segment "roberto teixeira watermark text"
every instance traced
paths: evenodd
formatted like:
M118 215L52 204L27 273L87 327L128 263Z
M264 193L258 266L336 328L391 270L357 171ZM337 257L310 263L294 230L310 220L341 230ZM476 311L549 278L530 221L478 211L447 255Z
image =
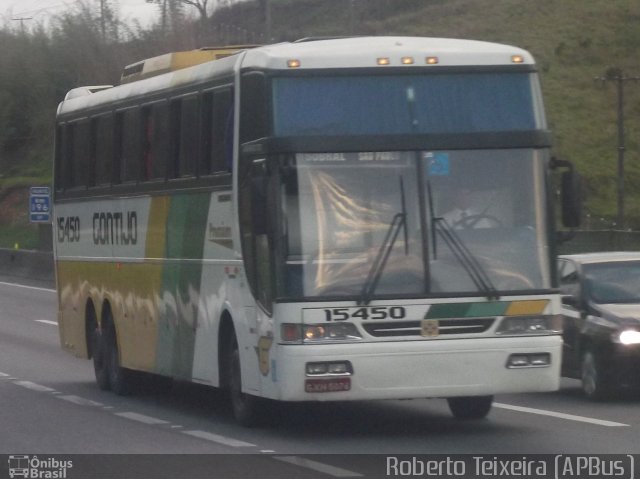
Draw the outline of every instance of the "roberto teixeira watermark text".
M30 479L68 479L68 470L73 469L73 461L69 460L63 460L51 457L42 457L26 455L10 455L8 459L8 465L9 477L12 479L18 477Z
M476 478L563 479L614 478L619 479L635 479L635 459L633 455L537 455L531 456L517 455L490 455L430 456L386 456L386 477L421 477L448 478L455 477Z

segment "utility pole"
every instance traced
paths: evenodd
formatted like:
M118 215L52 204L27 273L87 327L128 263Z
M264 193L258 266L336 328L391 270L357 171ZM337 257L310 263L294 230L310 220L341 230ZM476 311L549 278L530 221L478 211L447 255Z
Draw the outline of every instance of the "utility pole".
M625 144L624 111L624 84L628 81L640 81L640 77L636 76L631 77L625 76L621 69L613 67L607 70L604 77L596 77L595 79L602 82L611 81L616 82L617 100L617 128L618 132L617 157L617 218L616 222L619 229L624 229L625 221L625 201L624 178Z
M354 35L355 27L355 0L347 0L349 3L349 35Z
M270 44L272 41L272 28L271 5L271 0L264 0L265 30L266 42L264 43Z
M106 0L100 0L100 18L101 28L102 38L103 42L106 42L106 29L105 8L105 4Z

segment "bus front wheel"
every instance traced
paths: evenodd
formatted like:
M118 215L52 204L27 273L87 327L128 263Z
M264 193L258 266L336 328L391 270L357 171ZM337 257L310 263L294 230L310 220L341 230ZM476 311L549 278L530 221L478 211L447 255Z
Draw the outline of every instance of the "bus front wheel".
M458 419L469 420L481 419L486 417L492 406L493 400L493 396L472 396L468 397L459 397L447 398L449 408L454 417Z
M230 367L229 382L229 393L231 405L234 417L239 424L246 427L251 427L258 424L260 417L262 402L260 398L242 392L242 382L240 360L240 356L237 341L234 341L234 345L231 349L228 363Z

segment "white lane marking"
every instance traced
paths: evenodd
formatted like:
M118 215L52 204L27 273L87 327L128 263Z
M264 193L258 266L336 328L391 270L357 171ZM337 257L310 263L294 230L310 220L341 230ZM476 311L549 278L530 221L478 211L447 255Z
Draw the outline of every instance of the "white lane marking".
M59 398L77 405L84 406L90 406L99 407L104 404L97 402L77 396L73 395L66 395L64 396L58 396Z
M30 286L12 283L4 282L0 282L0 285L11 286L20 288L36 290L41 291L51 292L55 293L57 291L54 289L46 288Z
M48 324L56 326L58 326L58 323L56 321L46 320L33 320L36 322L45 323L43 324Z
M296 456L274 456L274 459L309 469L336 477L362 477L362 474L344 469L329 465Z
M500 403L494 403L493 406L496 407L521 412L549 416L563 419L609 427L627 427L630 425L627 424L604 420L556 412L506 404Z
M132 420L151 425L168 424L168 421L137 413L133 412L125 412L121 413L115 413L115 415L121 417Z
M195 430L190 431L182 431L182 433L188 435L213 442L214 442L233 447L253 447L256 445L249 443L245 442L219 435L203 431Z
M41 385L28 381L15 381L14 384L21 386L34 391L43 392L54 392L55 390L51 388Z

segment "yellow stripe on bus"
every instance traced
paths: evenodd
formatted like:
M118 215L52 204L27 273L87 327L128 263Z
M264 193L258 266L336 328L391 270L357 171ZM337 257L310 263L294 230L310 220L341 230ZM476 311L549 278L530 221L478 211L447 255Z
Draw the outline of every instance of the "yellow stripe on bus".
M529 315L542 314L546 308L549 302L548 300L526 300L524 301L516 301L512 302L505 313L505 316L514 316Z
M166 251L166 232L167 220L169 212L171 197L156 197L152 198L151 206L149 214L149 219L145 247L146 258L164 258Z

